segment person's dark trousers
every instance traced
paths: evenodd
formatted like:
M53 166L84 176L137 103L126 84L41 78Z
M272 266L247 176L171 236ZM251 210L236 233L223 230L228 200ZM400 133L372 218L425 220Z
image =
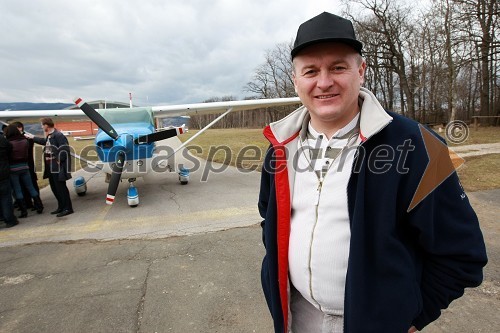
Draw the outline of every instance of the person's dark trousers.
M40 192L39 187L37 181L38 177L35 171L30 166L29 172L30 170L30 175L32 182L32 184L35 189L39 194Z
M50 173L49 182L52 191L56 198L58 202L58 206L57 210L60 211L68 210L69 211L73 211L72 204L70 197L69 191L66 185L66 181L59 181L59 175L56 173Z
M21 184L22 191L25 205L27 208L32 208L34 207L33 204L29 190L23 185L25 184Z
M17 224L17 219L14 215L13 210L12 195L12 191L10 181L10 179L0 180L0 201L1 209L5 223L7 223L8 226Z
M26 204L27 208L32 208L30 209L35 210L30 193L26 186L22 185L22 188L24 200ZM29 172L33 187L39 194L40 192L37 181L37 177L36 173L33 168L30 167Z

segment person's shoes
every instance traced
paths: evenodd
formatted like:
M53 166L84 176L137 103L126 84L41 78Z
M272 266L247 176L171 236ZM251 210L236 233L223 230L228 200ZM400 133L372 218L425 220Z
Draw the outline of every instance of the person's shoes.
M15 226L19 224L19 222L17 220L13 223L6 223L6 228L10 228Z
M72 214L74 212L71 210L64 210L62 211L58 214L55 216L60 217L61 217Z
M42 202L40 198L40 196L37 196L33 198L34 203L37 213L40 214L43 212L44 207Z
M17 200L19 201L20 215L17 217L21 218L25 218L29 215L28 214L25 202L21 200Z
M50 214L54 214L52 215L57 214L58 214L62 212L63 210L58 208L58 209L55 210L50 213Z

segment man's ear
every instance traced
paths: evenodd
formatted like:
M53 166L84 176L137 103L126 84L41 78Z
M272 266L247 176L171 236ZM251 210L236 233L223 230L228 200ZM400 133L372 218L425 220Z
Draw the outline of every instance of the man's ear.
M360 81L360 85L363 85L364 83L364 79L366 68L367 66L365 61L364 61L360 64L359 69Z

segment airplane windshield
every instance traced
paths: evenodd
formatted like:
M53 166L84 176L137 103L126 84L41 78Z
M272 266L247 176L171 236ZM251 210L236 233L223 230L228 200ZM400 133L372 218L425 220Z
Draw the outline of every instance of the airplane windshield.
M107 141L102 141L97 143L97 145L101 147L101 148L105 148L109 149L113 147L114 141L109 140Z

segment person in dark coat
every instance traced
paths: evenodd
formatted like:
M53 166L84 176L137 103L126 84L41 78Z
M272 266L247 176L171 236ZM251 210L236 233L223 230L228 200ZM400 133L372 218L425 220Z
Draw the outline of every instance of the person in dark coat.
M10 169L8 157L12 148L9 142L4 136L2 131L0 134L0 205L3 219L6 224L8 228L12 227L18 224L18 221L13 212L12 191L10 180Z
M21 215L19 217L23 218L27 217L27 207L23 196L22 185L28 190L29 194L33 200L36 211L40 214L43 212L43 205L38 192L33 186L29 171L28 163L29 151L29 145L28 141L21 132L20 132L15 124L11 124L7 127L5 135L12 147L11 151L9 155L10 175L11 185L14 191L15 197L21 211Z
M24 134L29 139L33 139L36 144L44 145L44 171L43 178L48 179L52 191L57 200L58 204L58 208L50 213L58 217L62 217L73 213L73 209L69 191L66 185L66 181L71 178L71 164L70 149L68 141L63 133L54 128L54 121L50 118L40 118L41 124L46 136L45 138L36 137L30 134Z
M28 149L28 162L27 160L30 175L34 189L39 193L40 193L39 187L37 182L38 178L36 171L34 160L34 143L33 139L28 139L29 148ZM22 186L23 194L24 198L27 208L32 208L32 210L36 210L31 200L30 194L28 190L25 186ZM25 135L24 127L23 123L19 122L13 122L12 124L16 126L22 135Z

